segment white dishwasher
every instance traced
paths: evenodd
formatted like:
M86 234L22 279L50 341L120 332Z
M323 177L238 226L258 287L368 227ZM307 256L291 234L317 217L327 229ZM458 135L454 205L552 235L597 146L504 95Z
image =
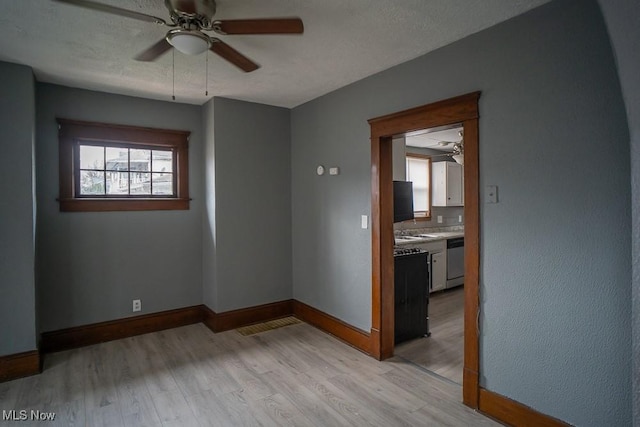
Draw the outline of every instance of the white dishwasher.
M447 239L447 277L446 288L450 288L464 284L464 237Z

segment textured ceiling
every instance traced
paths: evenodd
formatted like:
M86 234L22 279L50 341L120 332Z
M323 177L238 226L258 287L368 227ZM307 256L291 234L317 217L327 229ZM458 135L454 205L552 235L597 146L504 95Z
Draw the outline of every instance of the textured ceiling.
M462 139L459 133L462 129L460 125L449 128L440 130L429 130L411 134L405 137L405 142L407 146L445 151L453 151L453 144L461 141Z
M216 19L300 16L305 23L304 35L248 35L218 36L223 40L259 64L261 68L251 73L244 73L214 54L209 53L208 96L205 95L205 55L187 56L175 51L175 85L176 101L201 105L215 95L286 107L293 107L348 84L433 50L543 4L548 0L276 0L218 0ZM0 60L32 66L38 81L108 92L165 100L171 100L173 76L171 51L152 63L136 62L133 57L163 37L169 28L158 25L75 7L47 0L3 0L0 24L4 32L0 42ZM163 0L101 0L103 3L169 19Z

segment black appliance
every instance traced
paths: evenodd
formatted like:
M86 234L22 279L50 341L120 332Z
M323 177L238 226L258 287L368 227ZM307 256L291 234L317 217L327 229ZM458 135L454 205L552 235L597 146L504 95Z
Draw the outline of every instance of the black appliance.
M412 219L414 219L413 194L413 183L409 181L393 181L393 193L394 215L394 223Z
M400 248L394 250L394 280L395 340L395 344L412 339L430 335L429 331L428 318L429 288L428 252L417 248L407 249Z

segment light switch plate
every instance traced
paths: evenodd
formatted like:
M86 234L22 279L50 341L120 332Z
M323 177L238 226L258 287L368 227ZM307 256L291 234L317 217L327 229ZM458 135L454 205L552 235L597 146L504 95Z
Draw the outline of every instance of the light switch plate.
M330 167L329 172L330 175L339 175L339 167Z
M498 203L498 196L497 192L498 192L497 186L493 185L489 185L485 187L485 195L486 203L488 203L493 204Z
M368 216L366 215L362 215L361 218L361 228L363 229L367 229L368 227Z

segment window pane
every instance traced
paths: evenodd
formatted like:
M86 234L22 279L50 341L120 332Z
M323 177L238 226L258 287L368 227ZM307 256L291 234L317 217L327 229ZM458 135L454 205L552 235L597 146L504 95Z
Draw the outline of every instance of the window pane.
M128 149L126 148L106 147L106 169L109 170L125 171L128 170Z
M80 145L80 169L93 169L104 170L104 147L94 146Z
M427 209L427 197L426 192L422 191L423 192L414 192L414 211L426 211Z
M80 195L105 195L104 182L104 172L94 171L80 171Z
M173 195L173 174L167 173L153 173L152 176L153 183L152 187L153 195Z
M106 180L107 188L106 190L108 195L128 195L128 184L129 172L107 172L107 182Z
M173 153L170 151L166 151L152 150L152 157L153 160L152 165L152 172L173 172Z
M150 184L151 173L131 172L130 176L131 180L130 185L130 195L151 195L151 182ZM136 150L139 151L145 151L143 150ZM131 150L132 152L135 150Z
M57 119L59 127L59 193L60 211L103 211L188 210L190 203L188 188L188 142L189 132L85 122Z
M407 180L412 181L413 183L414 211L428 211L429 177L428 162L426 159L412 158L407 157Z
M146 172L150 171L151 155L151 150L134 149L130 149L130 171L135 172L133 171L142 172Z

